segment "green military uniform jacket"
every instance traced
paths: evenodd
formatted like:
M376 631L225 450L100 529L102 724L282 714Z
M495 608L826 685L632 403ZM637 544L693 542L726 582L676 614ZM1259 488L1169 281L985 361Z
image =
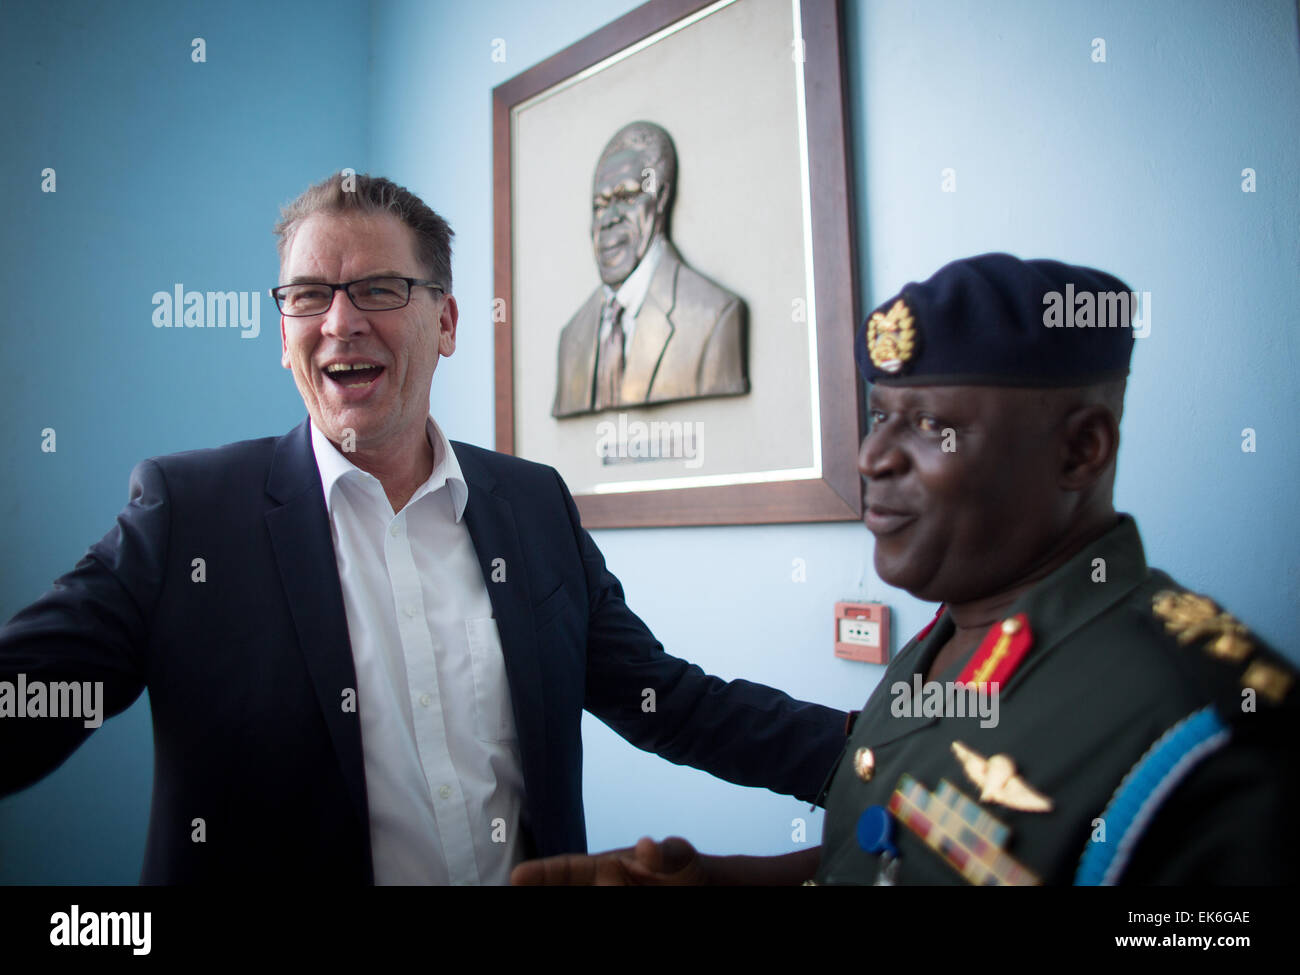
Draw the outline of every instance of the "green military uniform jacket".
M1185 593L1166 574L1147 568L1137 527L1123 515L1119 523L1019 599L1008 615L1024 614L1033 643L998 693L996 727L985 717L927 716L913 699L906 717L900 685L913 687L955 629L947 612L895 657L857 720L829 787L818 883L876 883L883 858L862 849L855 831L864 809L887 805L904 774L931 794L945 781L966 797L951 803L976 820L984 837L941 855L891 814L897 865L890 870L896 883L938 884L995 881L964 876L952 863L966 861L974 845L991 861L989 835L1002 852L1003 879L1066 885L1075 881L1081 858L1092 843L1117 843L1118 810L1107 807L1126 776L1170 728L1206 707L1226 728L1225 743L1193 761L1146 810L1145 825L1122 853L1120 883L1263 883L1296 881L1297 787L1294 669L1226 614L1194 621L1155 612L1158 593ZM1019 783L1050 803L1050 809L1032 812L985 800L951 744L979 760L1002 755L1011 760ZM955 682L966 660L935 679ZM963 839L950 815L943 830ZM1024 806L1023 790L1011 790L1012 802ZM1221 637L1235 626L1235 642Z

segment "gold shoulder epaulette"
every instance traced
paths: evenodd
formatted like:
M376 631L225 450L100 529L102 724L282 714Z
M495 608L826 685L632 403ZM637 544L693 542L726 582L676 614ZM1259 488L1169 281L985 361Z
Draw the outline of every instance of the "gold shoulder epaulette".
M1154 615L1163 621L1166 631L1177 639L1178 644L1185 646L1204 640L1203 649L1209 654L1228 663L1243 663L1256 648L1246 626L1230 614L1222 610L1209 598L1195 593L1164 590L1153 596L1152 608ZM1262 659L1254 659L1241 675L1241 683L1275 704L1281 702L1290 689L1293 677L1283 669Z

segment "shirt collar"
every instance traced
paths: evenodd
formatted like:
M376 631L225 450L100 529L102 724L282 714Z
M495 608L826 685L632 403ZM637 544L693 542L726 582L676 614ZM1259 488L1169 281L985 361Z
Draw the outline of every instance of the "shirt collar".
M434 466L429 478L412 496L412 500L440 488L445 484L449 490L457 523L461 521L468 499L468 487L450 442L431 415L427 419L426 432L435 454ZM363 479L377 480L372 475L356 466L328 440L326 436L309 420L312 446L320 475L328 514L333 515L333 487L345 476L354 476Z
M665 248L663 235L656 233L640 263L624 281L616 291L605 285L604 290L605 301L615 297L625 313L625 321L634 320L644 301L654 274L662 258Z

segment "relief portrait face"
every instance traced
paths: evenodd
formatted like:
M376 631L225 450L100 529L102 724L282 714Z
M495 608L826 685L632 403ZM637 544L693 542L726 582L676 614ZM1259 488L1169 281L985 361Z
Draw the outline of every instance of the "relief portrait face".
M644 191L642 184L642 171L645 167L644 156L629 149L613 153L599 165L594 181L592 228L593 245L598 272L605 285L616 288L628 277L644 257L654 233L658 216L659 194Z

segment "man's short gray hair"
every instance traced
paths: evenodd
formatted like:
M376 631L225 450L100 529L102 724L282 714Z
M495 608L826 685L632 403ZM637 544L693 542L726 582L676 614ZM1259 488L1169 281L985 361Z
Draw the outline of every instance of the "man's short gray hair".
M281 210L281 217L274 229L280 260L283 265L290 243L304 220L317 213L348 215L391 213L414 231L417 243L416 258L430 279L440 284L448 294L452 288L451 261L451 240L453 232L445 220L430 208L415 194L383 177L339 172L311 186Z

